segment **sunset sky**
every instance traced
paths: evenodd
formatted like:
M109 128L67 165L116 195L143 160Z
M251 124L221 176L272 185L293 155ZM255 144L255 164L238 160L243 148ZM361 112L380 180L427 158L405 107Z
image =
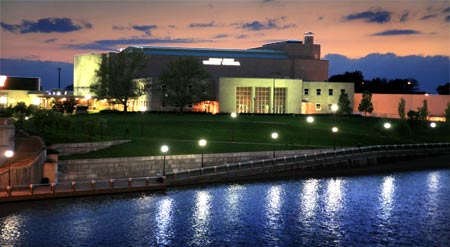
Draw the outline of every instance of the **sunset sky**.
M42 0L0 0L0 57L3 61L0 67L7 67L6 62L19 59L25 60L73 63L73 55L94 52L104 52L131 45L139 45L247 49L271 42L285 40L303 40L303 33L310 31L315 32L315 43L321 44L323 58L330 59L327 55L338 54L350 59L362 59L370 54L390 54L396 57L414 56L426 59L436 56L443 56L448 65L450 51L450 1L398 0L394 1L302 0L213 0L209 1L195 0L127 0L60 0L56 1ZM448 66L447 71L443 71L444 77L438 80L448 80ZM436 84L441 84L448 81L440 81ZM9 72L2 68L2 73Z

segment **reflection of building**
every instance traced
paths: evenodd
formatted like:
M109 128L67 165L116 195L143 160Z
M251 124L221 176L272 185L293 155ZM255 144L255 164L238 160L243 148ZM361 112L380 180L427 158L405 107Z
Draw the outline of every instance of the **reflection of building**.
M168 63L180 57L194 57L202 61L205 70L211 74L211 93L219 103L205 102L208 106L202 106L193 101L188 110L212 111L218 107L220 112L229 112L233 111L242 112L267 113L326 113L331 112L327 105L337 103L341 90L345 90L349 95L351 101L353 97L353 83L335 83L325 82L328 78L328 61L320 59L320 45L314 44L312 33L306 33L304 42L294 40L273 43L247 50L186 48L164 47L133 47L137 49L142 49L148 57L147 68L143 71L144 77L152 79L153 87L152 94L130 102L129 110L136 110L143 106L152 111L164 111L174 109L166 103L164 92L164 85L158 85L157 79L160 73L166 68ZM74 95L90 95L89 86L97 80L95 72L98 68L103 54L85 54L74 56ZM318 88L324 92L319 95L305 95L303 90L307 88L315 92ZM329 89L334 92L329 94Z
M367 116L381 117L392 118L399 118L398 107L401 98L405 99L405 113L411 110L416 111L418 110L418 108L423 106L423 101L426 100L427 102L429 119L436 121L445 121L445 117L444 112L446 108L448 103L450 103L450 95L439 95L417 94L372 94L372 102L374 110L370 115L368 112ZM362 97L362 93L356 93L354 97L354 112L357 113L358 111L358 105L360 104Z

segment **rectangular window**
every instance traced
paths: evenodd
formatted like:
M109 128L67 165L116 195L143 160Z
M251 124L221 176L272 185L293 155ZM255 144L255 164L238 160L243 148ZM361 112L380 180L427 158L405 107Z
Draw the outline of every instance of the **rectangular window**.
M286 93L286 88L275 88L274 95L274 113L279 114L284 114L285 112Z
M255 100L254 98L255 104L255 110L254 108L255 113L269 113L270 101L270 88L262 87L256 87L255 90Z
M329 93L328 91L329 96L332 96L333 94L333 89L329 89Z
M251 101L251 91L252 87L236 87L236 112L239 113L247 113L250 111Z
M309 90L310 89L306 88L304 90L304 95L309 95Z
M328 104L328 110L331 111L332 111L332 104Z
M320 104L316 104L315 109L316 107L316 111L321 111L321 105Z
M321 95L321 89L316 89L316 95L319 96Z
M341 89L341 94L345 93L347 91L345 89Z

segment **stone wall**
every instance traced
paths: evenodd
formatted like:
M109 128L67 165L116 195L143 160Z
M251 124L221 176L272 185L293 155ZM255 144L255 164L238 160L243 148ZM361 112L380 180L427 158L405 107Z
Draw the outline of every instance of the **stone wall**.
M13 150L14 152L15 143L14 139L15 135L15 129L13 121L11 118L0 118L0 167L8 165L7 164L7 159L4 154L6 150Z
M163 173L163 156L147 156L145 157L111 158L95 159L65 160L58 161L57 176L58 182L66 182L74 180L106 179L113 178L136 177L153 176ZM233 163L272 158L273 152L244 152L240 153L204 154L204 167L223 165L229 163ZM201 154L193 155L166 155L165 168L166 173L198 168L201 168ZM298 151L277 151L276 156L285 156L315 152L310 150L300 150Z
M48 147L51 149L53 149L58 151L60 156L69 155L83 153L85 153L95 151L109 147L115 145L131 142L131 140L117 140L115 141L96 142L82 143L75 143L59 144L55 144Z

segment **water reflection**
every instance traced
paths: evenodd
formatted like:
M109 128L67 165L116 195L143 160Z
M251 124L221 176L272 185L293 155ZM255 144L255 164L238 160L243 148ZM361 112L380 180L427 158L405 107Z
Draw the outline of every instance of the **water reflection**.
M391 212L394 204L393 199L395 191L395 178L392 176L387 176L383 178L383 181L380 190L381 190L380 199L380 203L381 207L379 213L380 211L380 217L384 220L389 220L391 216Z
M166 245L164 246L171 245L170 240L173 234L170 228L173 223L173 202L171 198L165 198L161 200L161 201L158 208L156 218L156 225L157 227L156 238L158 245Z
M194 230L193 245L199 245L201 246L206 245L211 241L208 239L209 227L210 216L211 202L211 194L207 191L198 191L195 196L195 202L193 219L194 221L192 226Z
M281 199L282 193L282 187L279 185L272 185L267 191L266 197L266 201L265 206L266 204L265 212L266 216L265 225L266 230L265 237L272 240L276 242L279 239L282 219L281 220L280 214L282 198Z
M434 171L435 172L430 172L427 177L427 185L428 189L427 198L427 207L428 216L430 219L434 218L437 214L438 203L439 197L440 177L438 172Z
M318 195L318 184L319 184L317 179L307 179L303 184L303 186L301 194L301 203L302 211L305 217L306 218L310 218L314 216L317 205Z
M22 217L16 216L17 215L12 215L5 218L4 218L3 222L0 222L1 227L0 230L0 242L6 241L8 243L12 246L14 246L16 240L20 239L21 235L20 228L22 225L23 221Z
M226 200L226 208L225 212L227 216L227 220L231 223L238 223L236 222L239 218L239 212L240 202L242 198L242 193L244 189L244 186L240 185L231 185L227 188L226 195L227 193Z
M332 236L336 239L341 239L341 235L340 231L342 222L339 216L339 212L344 205L343 204L344 191L343 187L344 181L338 177L333 179L329 179L327 186L326 194L325 207L326 215L328 216L328 220L325 223L327 228Z

